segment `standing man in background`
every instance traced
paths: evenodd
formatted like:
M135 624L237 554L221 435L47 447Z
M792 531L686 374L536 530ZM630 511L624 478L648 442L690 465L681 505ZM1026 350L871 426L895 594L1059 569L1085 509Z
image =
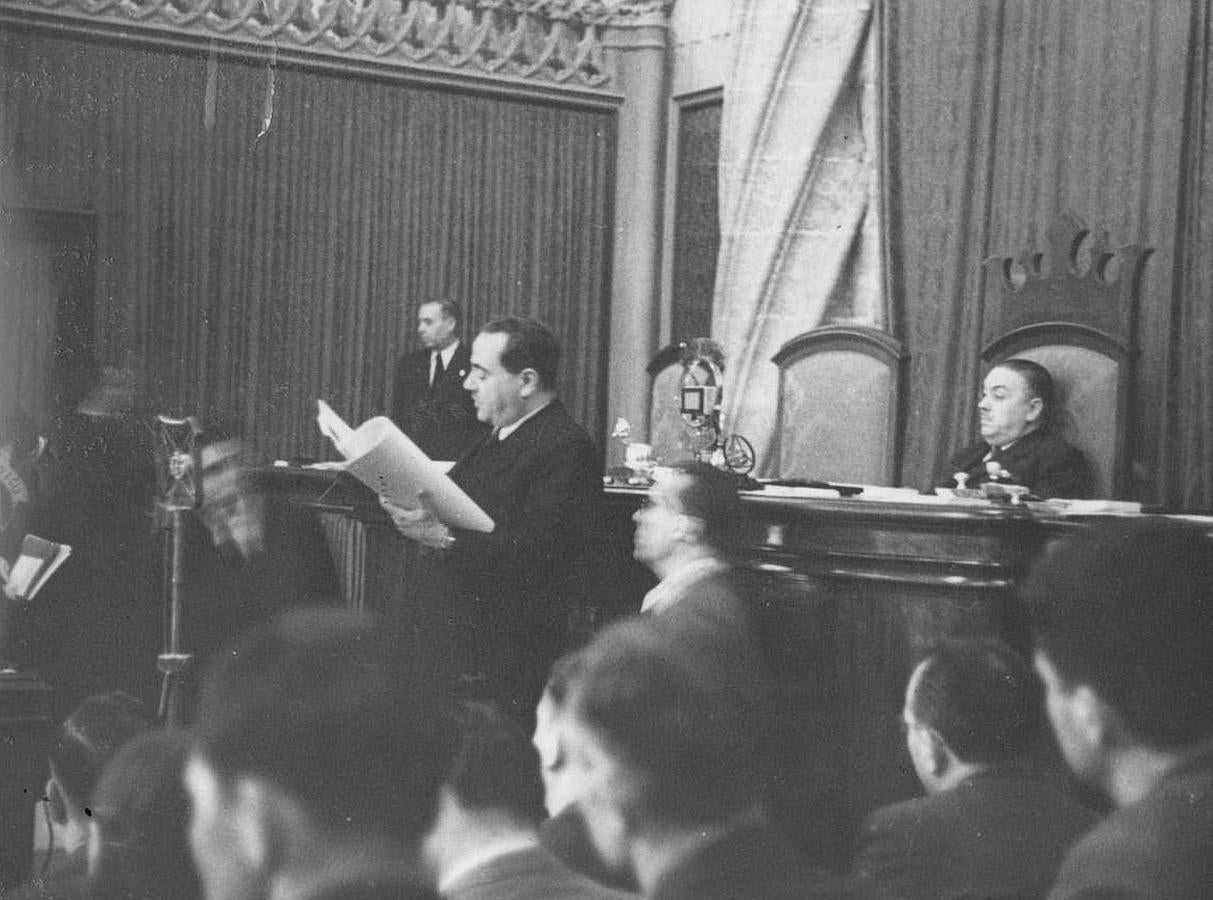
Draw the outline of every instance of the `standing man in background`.
M392 403L392 419L431 459L456 460L486 431L477 419L470 394L462 387L470 369L470 349L460 341L461 313L459 305L450 299L423 303L418 310L418 334L424 348L401 356L397 364Z

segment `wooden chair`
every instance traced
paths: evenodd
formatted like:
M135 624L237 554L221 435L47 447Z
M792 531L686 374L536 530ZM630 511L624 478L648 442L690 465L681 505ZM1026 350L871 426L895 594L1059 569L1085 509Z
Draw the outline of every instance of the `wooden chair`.
M900 400L905 353L900 342L884 331L864 326L834 325L813 329L785 343L772 360L780 369L774 462L779 477L891 486L897 481L899 468Z
M654 456L668 462L678 459L682 453L681 444L684 428L684 424L680 410L680 396L679 389L682 372L681 358L684 346L681 342L674 342L662 348L646 367L650 380L649 431L648 443L652 446Z
M1046 249L1013 257L994 257L984 262L998 288L983 336L982 357L991 365L1013 357L1028 358L1047 367L1058 390L1058 412L1063 436L1087 455L1095 474L1097 496L1127 498L1133 492L1129 438L1132 431L1130 400L1137 353L1136 334L1141 275L1151 250L1137 244L1109 250L1106 232L1089 229L1075 213L1067 211L1046 231Z

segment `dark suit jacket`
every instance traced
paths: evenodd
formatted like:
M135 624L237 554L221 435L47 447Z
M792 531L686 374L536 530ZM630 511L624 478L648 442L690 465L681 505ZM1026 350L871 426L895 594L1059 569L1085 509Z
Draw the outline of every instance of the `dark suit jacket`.
M754 677L761 673L762 668L755 628L740 585L730 569L711 571L679 585L669 598L671 602L652 612L653 619L662 631L668 633L672 641L685 648L715 670L723 666L741 667L741 673Z
M1086 835L1068 854L1048 900L1096 900L1100 898L1124 898L1128 900L1188 900L1213 896L1213 749L1196 756L1170 773L1139 803L1117 810Z
M614 891L568 869L560 861L540 844L531 848L510 853L492 860L468 873L443 893L443 900L624 900L635 895Z
M492 533L455 530L455 546L440 556L450 584L463 601L483 601L483 612L508 627L520 628L561 622L573 604L588 593L584 564L591 550L590 541L602 499L602 459L586 431L570 417L558 399L525 422L504 441L489 434L450 471L450 477L495 520Z
M1052 883L1068 848L1096 823L1096 814L1028 771L1009 770L978 775L945 792L885 807L870 815L861 828L859 852L852 868L856 885L877 884L903 900L944 900L987 897L1042 898Z
M585 429L572 420L560 402L555 400L502 441L490 434L467 453L449 475L495 522L491 534L454 529L455 546L443 551L420 550L410 586L414 603L438 653L442 654L462 685L484 681L486 690L471 689L476 695L501 701L529 726L550 664L566 649L572 613L584 607L592 589L593 556L600 542L594 540L602 499L602 462ZM401 603L402 615L410 607Z
M846 895L835 877L806 863L783 836L768 826L754 826L737 830L699 849L662 877L649 896L651 900L805 900L817 898L840 898Z
M1028 486L1035 495L1043 498L1056 497L1071 499L1089 499L1094 493L1093 475L1089 463L1081 451L1056 436L1036 431L1023 436L1005 450L994 449L993 457L1011 477L1011 483ZM954 486L953 473L964 472L968 474L967 487L973 487L988 480L984 458L991 446L982 441L963 449L949 460L944 486Z
M429 381L431 353L427 349L402 355L397 363L392 404L392 419L431 459L457 460L476 440L487 432L487 426L478 421L470 393L461 386L470 368L470 348L461 340L441 378L431 388Z

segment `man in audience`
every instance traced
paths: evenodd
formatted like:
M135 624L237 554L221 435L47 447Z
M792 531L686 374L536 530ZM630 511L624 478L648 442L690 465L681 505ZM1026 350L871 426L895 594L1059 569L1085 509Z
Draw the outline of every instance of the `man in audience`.
M753 729L734 688L669 639L651 620L635 619L619 623L602 632L569 667L563 739L567 756L569 797L579 810L595 853L606 868L636 882L646 897L668 899L805 898L840 896L832 878L809 867L769 822L752 745Z
M396 369L393 395L392 419L429 457L439 460L456 460L484 434L485 427L477 421L476 411L463 384L470 369L469 349L460 339L461 313L459 305L452 300L436 300L419 305L417 332L423 349L400 356Z
M479 677L483 687L469 691L498 700L512 716L530 723L549 666L567 646L570 617L588 602L593 545L592 532L602 497L602 462L586 430L574 421L557 397L556 377L561 350L548 327L532 319L510 317L487 323L472 345L470 372L464 385L471 394L480 420L492 426L493 432L469 451L450 472L451 478L495 521L491 534L446 527L426 509L404 510L383 501L401 533L425 547L414 581L417 605L433 642L443 642L456 673L472 686Z
M425 846L427 859L437 876L439 891L445 900L533 900L545 897L598 900L619 896L566 868L538 842L537 827L544 814L538 759L520 726L490 704L466 702L459 716L460 740L448 778L441 791L437 819Z
M902 717L909 755L928 796L879 809L863 825L853 875L857 883L881 886L902 900L932 900L943 897L989 897L1040 898L1048 891L1068 847L1094 824L1096 815L1034 773L1029 762L1045 725L1042 687L1026 661L1002 643L984 638L947 641L929 651L910 676Z
M117 691L84 698L52 735L48 751L50 778L45 789L52 832L52 846L62 847L63 856L45 873L19 889L6 893L5 897L84 897L88 866L87 842L90 830L92 794L106 766L127 743L154 727L154 717L138 700L127 694Z
M434 896L421 854L421 842L432 825L451 747L449 722L420 647L404 645L352 609L316 609L291 612L255 629L217 658L203 685L196 736L184 778L193 804L191 841L208 900L240 900L270 896L282 900L333 900L337 898L421 898Z
M1080 777L1106 794L1117 809L1069 852L1049 899L1108 898L1174 900L1209 896L1213 878L1213 543L1204 531L1155 518L1093 526L1059 544L1033 571L1024 594L1038 621L1036 666L1047 688L1047 709L1066 761Z
M723 658L751 658L756 654L753 626L728 556L744 514L735 484L728 474L703 462L690 462L659 470L644 505L635 513L634 556L662 580L642 600L642 613L665 618L667 626L675 633L692 640L702 637L722 644Z

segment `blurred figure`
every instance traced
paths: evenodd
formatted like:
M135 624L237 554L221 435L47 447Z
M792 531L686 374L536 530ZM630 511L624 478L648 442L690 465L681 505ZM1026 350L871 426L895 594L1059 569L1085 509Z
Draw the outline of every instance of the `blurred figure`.
M425 845L427 859L437 876L439 892L446 900L538 900L544 898L599 900L619 896L568 869L538 843L537 827L544 814L538 758L520 726L491 704L466 702L458 715L461 738L448 779L441 791L437 821Z
M1036 667L1046 685L1048 714L1067 763L1079 777L1105 794L1117 809L1070 850L1049 900L1107 897L1161 900L1207 897L1213 882L1213 592L1213 542L1203 530L1156 518L1092 525L1057 545L1033 570L1024 592L1037 623Z
M151 703L156 694L156 668L160 623L160 555L154 523L155 467L150 416L143 415L137 402L138 372L129 368L108 366L91 370L93 379L80 384L84 397L77 407L58 414L48 427L46 449L38 464L39 495L29 514L28 529L37 535L72 546L72 554L35 600L25 608L29 666L56 689L56 702L63 711L99 689L122 689Z
M834 878L809 866L770 824L753 749L753 728L735 690L668 641L654 623L642 619L620 623L604 631L583 651L569 674L564 721L560 730L567 756L567 793L583 818L593 849L605 867L635 881L645 897L670 900L674 898L767 900L843 896Z
M184 517L186 555L181 628L183 650L195 656L182 705L189 716L207 659L232 637L290 608L340 604L341 596L335 562L315 512L296 507L280 497L268 496L254 481L248 452L243 442L212 431L201 436L199 482L203 501L198 511Z
M193 803L191 842L208 900L239 900L271 896L280 900L311 900L339 898L427 898L435 895L422 857L421 842L432 826L452 749L447 709L421 646L403 646L373 621L350 609L315 609L290 612L254 629L218 656L204 680L194 746L186 768L186 784Z
M54 856L47 871L24 886L5 893L5 898L81 897L85 895L88 866L87 844L92 818L91 812L92 796L106 766L126 744L155 727L151 711L133 697L120 691L88 697L80 703L60 725L52 736L48 751L50 777L46 787L46 800L51 830L51 848L62 848L57 860Z
M190 851L188 832L190 806L182 778L190 743L189 737L180 732L156 731L141 736L126 745L108 765L93 795L91 828L88 847L91 900L201 900L202 888Z
M1048 891L1067 849L1095 823L1096 815L1047 782L1032 769L1032 757L1045 724L1042 686L1026 661L1001 642L984 639L944 641L928 652L911 674L902 715L908 752L928 796L879 809L863 824L853 875L859 883L876 885L905 900L931 900L942 897L1041 897Z

